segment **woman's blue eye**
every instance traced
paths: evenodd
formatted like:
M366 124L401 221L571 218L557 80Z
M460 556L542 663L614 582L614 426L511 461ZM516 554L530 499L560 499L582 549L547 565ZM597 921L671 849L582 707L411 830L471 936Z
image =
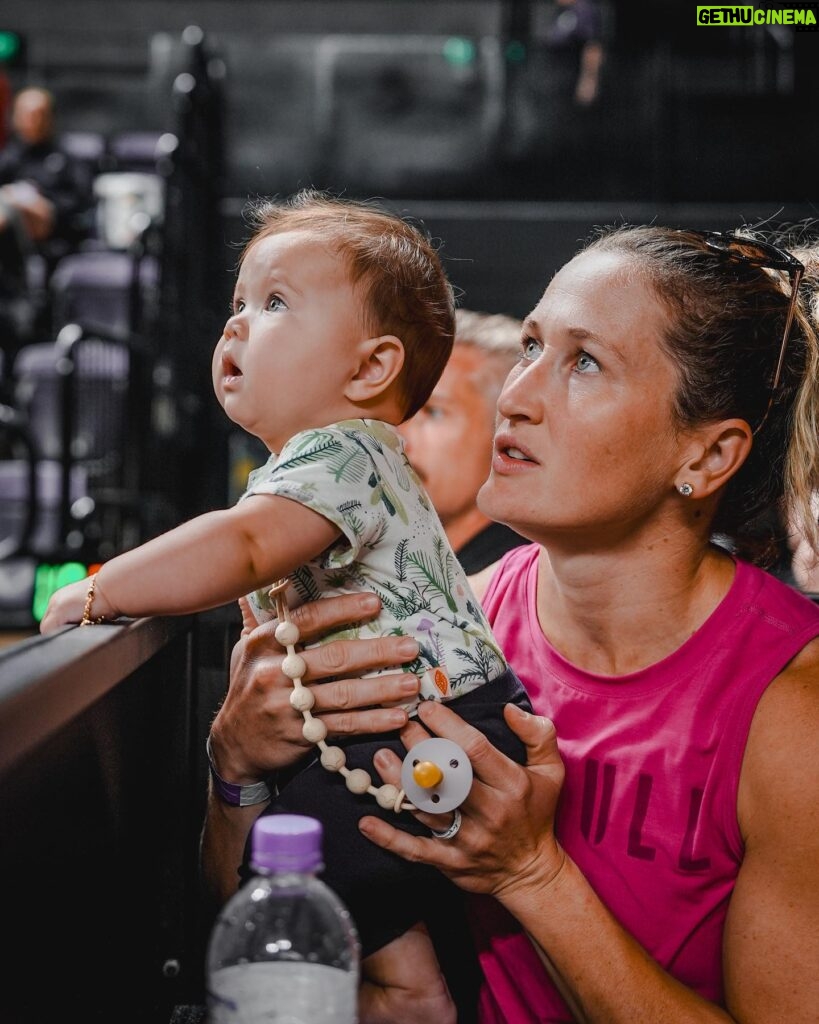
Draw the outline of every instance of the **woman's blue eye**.
M586 351L581 351L577 357L576 366L578 371L582 373L600 371L599 363L590 355Z
M530 361L536 360L541 353L542 349L541 343L532 338L525 338L522 343L521 358Z

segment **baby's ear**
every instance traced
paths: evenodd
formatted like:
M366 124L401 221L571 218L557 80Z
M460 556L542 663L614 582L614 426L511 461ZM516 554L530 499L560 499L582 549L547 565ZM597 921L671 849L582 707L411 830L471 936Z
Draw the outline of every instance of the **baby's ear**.
M353 402L366 402L380 397L398 377L404 365L404 348L402 342L394 335L384 335L364 341L358 349L359 360L356 372L350 379L345 390L345 396Z

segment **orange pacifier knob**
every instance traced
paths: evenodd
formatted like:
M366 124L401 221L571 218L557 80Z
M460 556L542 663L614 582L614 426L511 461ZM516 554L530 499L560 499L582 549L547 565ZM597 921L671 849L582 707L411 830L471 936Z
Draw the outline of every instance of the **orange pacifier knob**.
M419 786L425 789L429 789L439 785L443 778L443 774L441 770L437 765L430 761L421 761L413 766L413 779Z

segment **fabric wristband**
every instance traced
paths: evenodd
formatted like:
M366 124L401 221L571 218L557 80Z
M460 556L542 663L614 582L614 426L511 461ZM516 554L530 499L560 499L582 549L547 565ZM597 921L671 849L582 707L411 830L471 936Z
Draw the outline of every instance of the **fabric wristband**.
M219 776L213 760L210 736L208 736L206 743L206 751L214 790L225 803L232 806L242 807L267 802L271 799L271 792L266 782L262 781L248 785L241 785L227 782Z

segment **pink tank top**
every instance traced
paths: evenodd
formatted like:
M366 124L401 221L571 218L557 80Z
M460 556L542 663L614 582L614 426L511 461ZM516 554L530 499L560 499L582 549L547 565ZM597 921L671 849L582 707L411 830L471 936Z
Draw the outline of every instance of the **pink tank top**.
M527 689L536 710L554 720L566 773L557 822L557 836L615 917L670 974L711 1001L722 1003L721 943L726 912L744 850L736 815L739 772L752 717L764 689L806 643L819 634L819 609L809 599L761 570L739 561L729 593L702 626L682 647L657 664L625 676L609 677L582 671L565 660L544 637L535 614L539 545L531 544L513 550L503 557L482 601L501 647ZM572 1021L572 1017L549 980L529 942L509 915L490 898L473 898L476 937L484 976L480 1015L483 1024L528 1024Z

